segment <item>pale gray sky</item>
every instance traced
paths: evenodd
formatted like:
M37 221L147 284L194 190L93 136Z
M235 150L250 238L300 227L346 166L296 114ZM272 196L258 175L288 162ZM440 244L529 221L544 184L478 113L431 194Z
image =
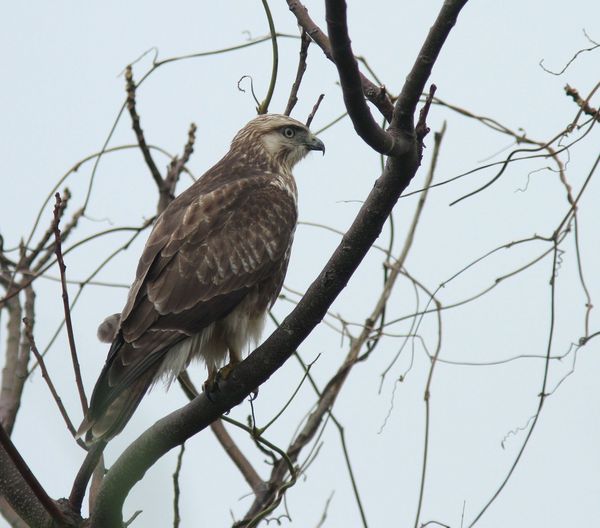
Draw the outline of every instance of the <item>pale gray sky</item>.
M122 68L154 46L163 58L236 45L269 32L260 2L74 2L12 2L0 22L4 82L0 86L3 174L0 227L7 248L29 233L37 210L58 178L79 160L101 148L124 98ZM574 118L577 108L562 90L568 82L587 95L597 81L600 50L582 54L562 76L549 75L537 63L559 71L579 49L590 47L581 29L600 42L600 6L594 1L471 1L464 10L431 75L442 100L496 120L541 142L551 139ZM435 520L456 528L470 523L501 483L526 436L521 431L536 410L545 362L539 359L523 359L492 367L439 364L433 378L430 456L421 522ZM370 527L414 524L423 446L424 406L422 397L429 365L419 341L410 341L378 392L380 375L402 344L402 338L386 337L368 362L356 368L334 409L344 428ZM599 392L599 340L578 351L576 369L549 398L521 462L500 497L477 525L484 527L539 527L591 526L600 517ZM495 186L451 208L449 203L485 183L494 173L488 169L432 191L406 268L432 290L477 257L500 245L535 234L549 236L568 209L564 188L546 159L512 164ZM272 63L269 42L233 53L172 63L157 70L138 91L138 108L149 143L180 153L191 121L198 125L196 149L189 166L198 177L225 152L233 134L256 113L249 92L241 93L235 84L242 75L252 75L259 97L265 93ZM547 258L518 277L499 286L481 300L443 313L442 360L492 362L520 355L545 355L548 339L551 259ZM345 230L379 173L379 158L355 135L348 120L322 133L328 155L310 157L297 168L301 219ZM349 21L354 53L364 56L392 93L397 93L442 2L402 2L349 2ZM240 517L250 504L247 487L208 430L188 441L182 474L182 527L231 526L230 509ZM84 454L71 440L38 371L27 384L13 439L52 497L66 496ZM113 225L137 225L155 211L156 193L140 153L136 150L104 156L97 171L90 208L72 242ZM328 497L335 490L324 527L361 525L335 429L326 428L320 455L286 498L293 526L316 527ZM448 122L435 181L442 181L507 154L511 140L437 105L430 111L429 124L433 132ZM127 290L88 286L73 313L77 342L86 384L90 391L105 359L106 347L95 340L95 328L105 315L121 310ZM564 243L556 294L556 321L552 355L563 355L584 333L584 296L578 279L572 236ZM125 515L144 510L134 525L155 528L172 525L172 476L176 453L169 453L151 470L127 500ZM335 69L313 45L295 116L304 121L319 93L326 95L312 127L315 131L344 112ZM470 297L550 246L539 243L504 251L447 285L438 296L444 305ZM340 238L315 227L299 226L286 285L302 292L322 267ZM377 298L381 282L381 255L373 250L331 310L347 321L364 322ZM580 241L586 280L594 302L600 297L598 181L592 180L580 205ZM158 386L145 400L127 428L107 449L108 464L148 425L186 401L177 387L166 393ZM307 362L322 354L312 370L322 386L345 355L347 344L322 324L300 349ZM259 423L265 423L283 405L302 376L293 359L262 387L255 407ZM75 423L81 420L64 333L48 354L48 366ZM62 319L60 291L55 282L39 280L36 337L43 348ZM127 234L107 237L67 256L68 277L81 280L118 244L125 242ZM594 129L563 158L574 193L580 189L598 152L598 130ZM283 447L314 400L311 388L305 385L282 419L266 435ZM296 68L298 41L282 38L280 73L271 111L283 111ZM144 236L100 273L98 280L130 283ZM390 300L389 320L415 311L415 293L408 282L399 285ZM400 200L395 213L398 252L416 203L416 196ZM297 34L296 23L283 1L270 1L278 31ZM81 204L88 186L91 163L68 179L74 204ZM269 473L262 456L243 434L231 431L264 477ZM550 364L550 390L573 368L573 353L560 362ZM425 318L419 331L430 351L435 348L437 328L434 315ZM110 145L135 143L128 118L123 116ZM420 189L432 154L432 133L421 170L409 190ZM312 17L325 28L322 1L306 1ZM150 67L150 55L134 66L137 79ZM230 414L244 422L250 407L245 403ZM292 304L281 300L274 311L280 317L288 313ZM590 332L600 330L600 316L592 310ZM410 324L391 326L390 333L405 334ZM205 378L201 366L192 371L197 382ZM46 229L52 208L48 207L40 227ZM393 382L413 364L402 384ZM379 242L386 245L389 233L385 229Z

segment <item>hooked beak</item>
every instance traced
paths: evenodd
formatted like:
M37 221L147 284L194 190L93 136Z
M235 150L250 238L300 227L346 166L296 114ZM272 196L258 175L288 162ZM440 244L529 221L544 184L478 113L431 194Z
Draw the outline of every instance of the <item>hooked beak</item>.
M311 150L318 150L325 154L325 146L323 142L319 139L316 137L311 135L309 139L306 144L308 149Z

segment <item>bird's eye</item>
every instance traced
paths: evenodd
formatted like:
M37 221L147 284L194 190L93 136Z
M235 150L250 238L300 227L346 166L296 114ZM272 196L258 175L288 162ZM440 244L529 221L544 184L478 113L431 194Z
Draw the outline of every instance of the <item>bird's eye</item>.
M293 138L295 135L296 131L291 127L286 127L282 130L282 134L287 138Z

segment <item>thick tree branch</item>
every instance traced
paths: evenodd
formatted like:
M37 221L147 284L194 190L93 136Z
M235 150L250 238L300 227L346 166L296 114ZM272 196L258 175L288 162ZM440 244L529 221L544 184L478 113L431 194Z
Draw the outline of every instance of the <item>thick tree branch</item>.
M414 127L414 116L419 99L424 89L439 54L451 30L455 24L460 11L464 7L468 0L446 0L443 5L430 31L406 80L395 105L393 117L391 124L393 128L399 128L404 131L412 131Z
M286 0L289 8L296 18L298 23L322 50L327 58L335 63L333 56L330 43L327 36L315 23L308 14L308 10L300 1L294 0ZM384 88L378 86L373 83L361 73L359 74L363 89L364 94L371 103L375 105L388 122L392 121L393 105Z
M2 426L0 426L0 493L24 521L30 526L38 528L51 528L55 526L65 527L70 525L65 517L56 504L47 494L22 458Z
M23 384L25 378L19 380L16 375L19 361L19 354L21 335L21 330L22 308L19 296L15 296L4 303L8 314L5 360L2 371L2 375L0 393L0 423L9 435L11 434L15 419L20 403L20 396Z
M379 126L373 117L365 100L358 64L353 53L347 27L346 4L345 0L326 0L326 17L331 46L333 61L337 68L346 108L358 135L370 146L379 153L389 156L402 154L403 148L399 141Z

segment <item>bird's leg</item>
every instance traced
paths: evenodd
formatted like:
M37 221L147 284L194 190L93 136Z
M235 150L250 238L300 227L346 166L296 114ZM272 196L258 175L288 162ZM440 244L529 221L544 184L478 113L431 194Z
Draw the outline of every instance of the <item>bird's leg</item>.
M227 379L235 366L241 362L241 356L236 349L229 347L229 363L220 369L217 369L215 364L208 365L208 377L203 386L203 390L209 400L214 401L216 393L219 392L219 384Z
M242 361L242 357L238 350L232 347L229 347L230 362L221 369L219 371L217 375L218 377L217 381L220 380L226 380L230 374L234 367ZM253 401L257 398L259 390L258 387L252 391L251 400Z
M240 363L242 359L241 355L238 350L232 347L229 347L229 363L220 369L217 374L217 383L221 380L227 380L232 370Z
M203 393L205 393L209 400L214 401L212 395L218 391L218 369L214 363L207 364L208 377L202 386Z

